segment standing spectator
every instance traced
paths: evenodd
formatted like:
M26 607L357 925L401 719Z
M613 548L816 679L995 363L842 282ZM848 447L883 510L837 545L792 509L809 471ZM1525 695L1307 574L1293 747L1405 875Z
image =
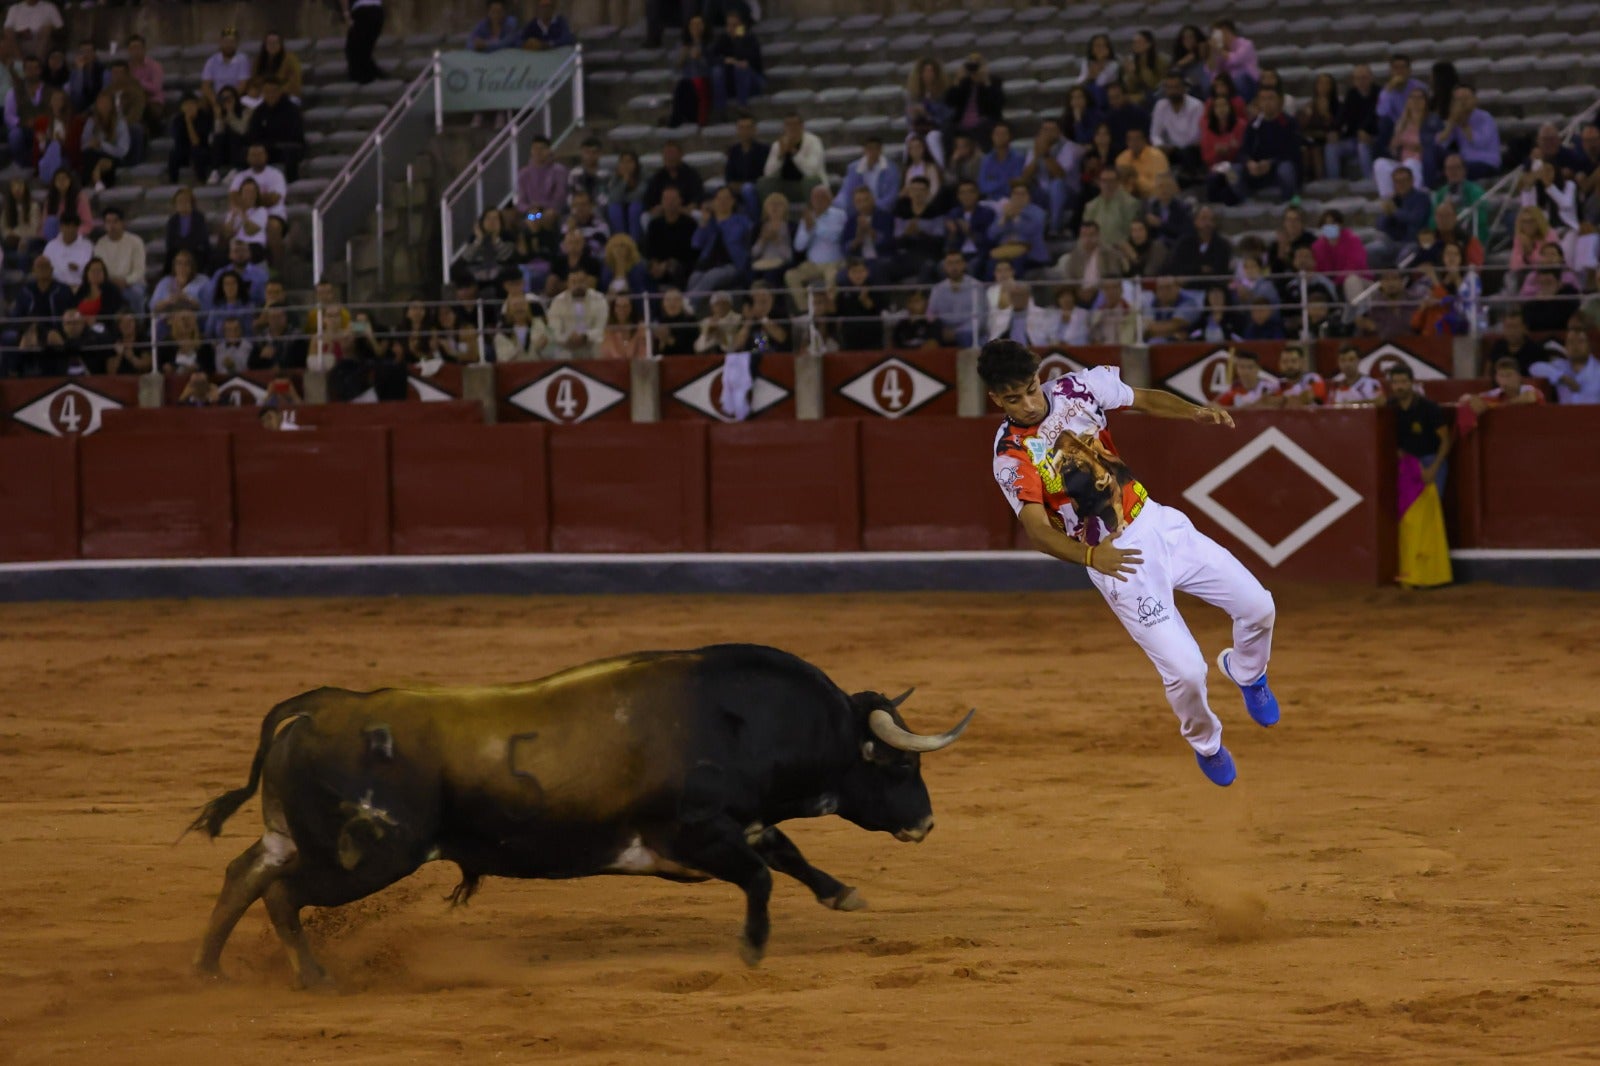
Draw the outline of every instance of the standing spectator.
M1152 99L1161 87L1167 71L1167 60L1156 51L1154 37L1148 30L1136 31L1130 47L1129 58L1122 68L1122 79L1127 92L1136 100Z
M144 241L137 235L126 230L122 210L114 205L106 207L103 216L106 233L94 244L93 255L103 262L110 282L121 291L125 304L136 312L143 312L146 295L146 251Z
M635 317L633 297L626 293L614 293L609 300L610 313L600 351L600 358L619 359L642 359L648 355L648 335L642 324Z
M925 117L933 128L942 129L949 124L951 113L944 99L948 89L943 67L935 58L925 56L916 63L908 80L905 92L905 109L907 126L915 125L919 116Z
M1093 221L1098 224L1101 240L1107 247L1116 247L1126 241L1131 222L1141 215L1141 202L1127 192L1119 175L1114 169L1108 167L1101 171L1099 178L1100 191L1098 196L1083 209L1084 222Z
M686 124L707 125L712 100L711 69L715 56L706 22L701 15L697 14L690 17L685 25L677 61L677 73L668 125L674 128Z
M1094 100L1103 108L1106 104L1106 88L1121 78L1121 68L1107 34L1097 33L1092 36L1087 44L1080 83Z
M204 183L213 171L211 144L214 125L214 112L210 109L201 107L198 98L187 92L183 97L171 126L172 147L170 151L167 166L169 182L176 184L184 167L191 167L197 184Z
M554 159L549 139L537 134L530 144L530 161L517 173L516 206L519 211L529 215L546 212L559 213L566 205L568 198L568 173L566 167Z
M1361 178L1371 174L1378 131L1377 105L1380 94L1369 66L1359 63L1352 71L1351 83L1346 92L1340 111L1336 134L1331 136L1324 150L1324 174L1330 178L1342 178L1344 174L1344 161L1352 155L1356 156Z
M117 168L128 159L131 148L131 138L128 124L117 111L112 96L108 93L102 93L96 98L94 108L83 127L81 137L81 150L83 181L98 193L115 184Z
M1432 213L1432 204L1427 194L1413 187L1412 173L1408 167L1395 169L1393 180L1394 195L1380 199L1380 217L1377 226L1399 252L1416 242Z
M682 194L677 186L666 186L661 193L658 215L650 220L646 229L643 251L648 263L648 273L656 285L664 287L682 287L687 281L691 266L698 259L694 243L698 231L694 219L684 212Z
M30 56L23 61L23 73L20 80L13 79L12 88L5 94L4 113L11 158L14 163L25 166L33 161L34 120L43 110L47 102L46 87L42 79L42 65L37 58Z
M285 85L276 77L269 77L262 82L262 99L250 114L246 134L250 143L264 146L270 163L282 170L288 182L298 181L300 162L305 153L306 141L301 109L287 93Z
M3 27L5 33L16 41L25 54L35 55L42 59L51 49L55 38L64 30L64 24L60 12L53 0L16 0L6 12Z
M1248 101L1252 99L1261 75L1255 48L1251 40L1240 35L1233 20L1224 18L1213 22L1211 30L1209 68L1214 74L1227 74L1240 94Z
M812 186L827 183L824 147L817 135L805 130L803 117L795 111L784 118L782 135L772 146L757 189L758 197L763 200L774 192L782 192L790 202L802 202L808 199Z
M374 58L374 52L382 32L385 20L384 0L341 0L347 27L347 33L344 51L349 79L359 85L367 84L385 77Z
M1301 139L1294 119L1282 111L1280 93L1274 88L1263 86L1256 99L1260 112L1247 128L1239 157L1242 165L1234 170L1236 196L1242 197L1255 190L1276 186L1281 203L1296 197L1299 183L1297 169L1301 156Z
M1318 239L1313 243L1312 249L1317 271L1341 285L1347 301L1353 302L1367 284L1368 259L1366 249L1359 236L1345 226L1342 212L1333 208L1326 208L1319 219Z
M725 32L714 44L714 61L711 79L713 121L721 122L725 115L729 96L733 97L740 108L746 107L751 97L761 94L764 89L764 68L759 41L749 30L742 16L736 10L727 13Z
M1546 403L1544 395L1539 388L1525 381L1518 365L1511 359L1501 359L1494 364L1493 373L1494 387L1482 393L1465 395L1461 400L1476 414L1480 416L1493 407Z
M1119 171L1125 168L1132 169L1136 175L1135 189L1140 199L1148 199L1154 195L1160 178L1170 172L1169 161L1163 152L1150 144L1143 130L1135 128L1127 132L1127 147L1116 159L1116 166Z
M1558 402L1563 405L1587 405L1600 404L1600 363L1591 352L1590 339L1583 316L1575 315L1567 324L1564 352L1536 361L1531 368L1531 375L1547 382L1554 388Z
M555 351L560 358L593 358L599 355L608 316L606 299L592 288L594 279L581 270L570 274L566 289L551 301L546 316Z
M637 154L625 148L618 156L616 172L608 180L605 196L607 218L613 233L627 233L639 240L643 239L644 201L648 187L641 170Z
M469 50L484 53L491 53L520 46L521 26L517 15L508 14L504 0L489 0L485 16L475 27L468 36L467 46Z
M849 166L834 202L841 207L847 207L853 203L855 189L864 188L871 194L876 207L883 210L892 210L899 197L901 186L899 168L883 154L881 138L870 133L863 141L863 156Z
M1243 114L1236 110L1231 99L1224 95L1211 97L1201 134L1201 159L1208 173L1207 184L1207 199L1216 202L1234 202L1236 198L1233 176L1236 168L1242 166L1241 156L1247 127Z
M1329 145L1335 142L1339 135L1341 104L1336 80L1328 73L1319 73L1315 79L1311 97L1300 111L1298 118L1304 142L1302 172L1315 179L1324 177L1339 178L1340 173L1325 170Z
M145 91L145 113L153 129L159 128L159 122L164 113L164 70L159 62L148 57L144 37L135 33L128 39L127 48L129 71L131 75Z
M526 50L542 50L572 46L578 41L564 16L556 14L554 0L536 0L536 15L524 27L522 37L522 48Z
M947 142L962 134L969 136L982 148L990 144L990 134L996 124L1002 121L1005 99L1001 79L991 74L982 55L974 52L967 57L960 75L945 93L945 104L950 116L944 135Z
M207 104L215 106L223 88L233 88L237 93L251 77L251 63L248 57L239 52L237 31L230 27L222 31L220 39L220 49L207 60L202 71L200 94Z
M1168 68L1169 73L1180 77L1191 92L1204 92L1211 79L1208 72L1209 42L1198 25L1184 24L1175 39Z
M1411 77L1411 58L1403 53L1391 56L1389 67L1389 77L1379 94L1375 109L1378 118L1397 124L1413 93L1422 93L1426 112L1426 86L1419 80Z
M980 284L966 274L965 260L958 251L947 252L943 262L946 278L935 286L929 295L928 318L939 325L943 345L965 348L971 348L984 328L986 304Z
M1386 405L1395 412L1396 440L1400 453L1415 457L1422 466L1422 481L1434 483L1439 493L1443 495L1448 469L1448 459L1453 441L1449 419L1438 404L1426 398L1416 389L1412 371L1405 363L1399 363L1390 367L1387 375L1391 393Z
M977 183L970 181L962 181L957 190L957 203L946 218L946 252L959 252L967 262L967 272L980 280L988 277L989 230L995 219L994 211L980 201Z
M1466 165L1466 176L1471 179L1490 180L1498 174L1501 163L1501 144L1497 126L1491 115L1477 106L1475 87L1462 84L1455 87L1443 126L1433 139L1437 151L1458 154Z
M1203 287L1225 288L1231 274L1232 246L1226 237L1216 233L1216 221L1214 209L1207 205L1199 208L1195 214L1194 232L1181 239L1175 246L1169 259L1169 271L1177 277L1186 279L1199 278L1207 279L1199 283L1185 279L1184 284L1190 288Z
M1151 118L1151 141L1179 171L1193 176L1201 170L1201 127L1206 108L1203 102L1187 92L1186 84L1178 74L1169 72L1163 80L1161 97L1155 103Z
M690 297L731 286L738 287L746 283L749 275L752 224L748 216L736 211L736 202L731 191L722 186L713 197L710 210L703 213L701 223L693 238L692 246L697 254L694 270L689 277L686 292Z
M42 255L51 262L53 278L75 291L82 284L84 270L94 255L92 243L80 233L79 218L74 214L68 213L61 216L59 234L46 245Z

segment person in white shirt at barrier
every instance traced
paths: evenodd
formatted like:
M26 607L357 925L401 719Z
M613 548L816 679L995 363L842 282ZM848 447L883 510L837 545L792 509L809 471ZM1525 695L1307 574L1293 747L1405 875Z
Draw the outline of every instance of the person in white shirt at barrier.
M1269 408L1282 406L1278 381L1261 370L1258 357L1255 353L1247 350L1231 350L1229 354L1231 387L1216 397L1211 406L1217 408Z
M550 302L547 314L547 325L553 340L551 355L560 358L592 358L597 356L603 340L608 312L605 298L593 288L595 279L583 270L575 270L568 277L567 288Z
M1584 318L1576 314L1569 323L1565 335L1565 354L1534 362L1530 367L1529 376L1545 380L1554 387L1560 405L1600 404L1600 360L1592 354L1590 341Z
M1023 282L1012 282L1002 295L998 307L991 313L988 323L988 340L1006 338L1025 345L1044 346L1053 342L1052 331L1059 319L1054 311L1034 304L1030 287Z
M1338 352L1338 374L1327 382L1328 403L1365 406L1375 406L1386 401L1383 386L1377 379L1362 373L1359 368L1360 355L1356 348L1346 346Z

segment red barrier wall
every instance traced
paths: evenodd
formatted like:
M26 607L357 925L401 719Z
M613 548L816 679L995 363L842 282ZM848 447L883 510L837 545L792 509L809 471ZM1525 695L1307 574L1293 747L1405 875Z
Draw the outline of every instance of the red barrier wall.
M893 353L877 352L832 353L823 360L825 417L859 417L875 415L891 419L912 416L954 416L957 411L957 355L954 349L935 349Z
M661 414L663 419L695 419L728 420L720 408L724 356L678 356L662 359L660 378ZM752 419L791 419L795 418L794 384L794 356L773 352L761 357L751 403Z
M31 436L8 439L0 449L0 561L63 559L79 555L78 508L79 497L77 439Z
M1279 357L1287 341L1249 341L1230 344L1178 343L1152 345L1149 350L1152 381L1197 403L1214 399L1228 388L1226 369L1229 347L1255 353L1265 371L1276 374L1279 367ZM1387 341L1373 339L1321 340L1312 347L1316 371L1326 377L1337 373L1337 351L1351 345L1362 353L1361 370L1383 380L1389 366L1402 362L1411 368L1415 377L1424 382L1447 377L1453 372L1453 355L1450 337L1413 337Z
M135 406L138 401L138 377L110 375L61 378L0 379L0 433L41 433L53 436L93 433L98 430L102 413L109 409Z
M81 554L87 558L228 556L233 550L232 479L230 475L230 438L228 434L184 432L85 436L79 442L79 480L81 491Z
M389 521L388 430L365 428L361 429L326 429L305 433L240 433L234 438L233 463L237 524L235 548L238 555L358 555L385 554L390 550ZM106 438L118 445L134 437Z
M594 421L627 422L631 416L631 368L628 360L597 359L580 361L538 361L497 364L495 371L500 420L508 422L534 420L565 425Z
M1479 418L1477 428L1460 439L1453 456L1461 547L1540 549L1592 549L1600 545L1600 466L1591 458L1600 447L1600 408L1526 406L1494 409Z
M526 552L547 550L549 537L546 428L535 424L507 426L413 426L393 429L390 438L391 521L393 551L398 554Z
M549 432L550 540L552 550L559 552L669 552L702 551L706 549L706 506L707 428L702 421L604 426L553 427Z
M929 418L893 423L877 420L863 420L860 430L862 531L861 546L869 550L975 550L1011 547L1017 520L993 481L993 441L1000 418L987 419Z
M755 552L849 551L860 547L860 504L859 457L856 420L832 420L712 426L710 432L709 475L709 545L713 550Z

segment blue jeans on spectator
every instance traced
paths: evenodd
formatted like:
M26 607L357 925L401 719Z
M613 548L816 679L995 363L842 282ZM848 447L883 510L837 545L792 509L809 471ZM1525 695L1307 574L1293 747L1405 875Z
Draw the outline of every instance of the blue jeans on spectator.
M643 222L644 206L642 201L610 202L606 208L607 219L611 233L626 233L638 243L643 241Z
M1236 193L1242 198L1252 191L1276 185L1282 203L1294 198L1298 191L1298 177L1294 164L1286 159L1276 163L1272 170L1261 176L1249 175L1245 164L1236 162L1233 177L1236 187Z
M1067 177L1056 179L1042 179L1030 190L1032 199L1046 210L1048 232L1057 233L1063 229L1068 211L1072 209L1077 200L1077 191Z
M1372 145L1357 139L1331 140L1324 146L1324 164L1326 177L1333 179L1343 178L1343 162L1352 156L1356 157L1360 170L1359 179L1364 180L1370 178L1372 173L1374 155Z
M53 141L46 146L39 159L37 168L40 180L44 184L48 185L56 172L66 166L66 161L60 142Z
M712 90L712 116L717 119L724 114L731 94L740 107L745 107L753 96L760 95L764 89L764 77L750 67L736 67L724 64L712 72L711 82Z
M145 283L135 283L123 287L122 292L127 310L135 314L140 314L145 310L147 299L147 292Z
M33 131L19 126L8 130L8 144L13 164L26 168L32 157Z
M739 282L739 270L732 263L707 270L696 270L689 276L685 294L691 298L729 288Z

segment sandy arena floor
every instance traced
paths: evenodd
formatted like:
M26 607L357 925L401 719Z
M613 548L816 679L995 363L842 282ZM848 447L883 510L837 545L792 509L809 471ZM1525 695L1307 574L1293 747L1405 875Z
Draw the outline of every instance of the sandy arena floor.
M1228 791L1207 784L1181 741L1151 669L1091 593L1020 602L981 596L186 603L0 607L0 1061L23 1063L414 1063L457 1062L937 1063L1600 1062L1600 702L1600 600L1594 596L1463 587L1436 592L1281 590L1274 677L1284 723L1263 732L1213 670L1213 692L1241 777ZM308 912L324 959L348 994L330 997L292 992L287 962L258 905L241 923L223 960L232 982L203 985L186 970L227 862L260 832L258 804L249 803L215 844L176 835L204 799L244 781L262 715L276 700L314 686L527 679L605 653L731 639L771 642L812 658L848 688L921 686L907 709L913 727L942 730L969 704L981 710L966 739L925 763L939 828L919 847L828 819L789 826L812 861L862 890L869 910L829 913L786 877L776 885L771 950L761 970L745 970L734 951L742 910L735 888L616 877L565 883L490 881L467 910L445 907L456 869L438 863L373 899L333 912ZM1209 654L1225 641L1222 616L1188 599L1182 605Z

